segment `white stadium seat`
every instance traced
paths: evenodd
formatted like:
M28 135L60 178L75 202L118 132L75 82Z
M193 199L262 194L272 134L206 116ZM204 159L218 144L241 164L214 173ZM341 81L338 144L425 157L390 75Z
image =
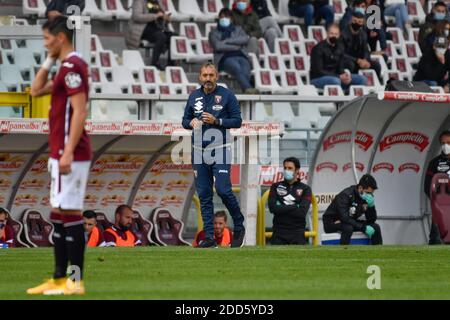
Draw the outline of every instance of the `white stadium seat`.
M203 14L208 17L210 21L214 21L218 16L218 14L223 7L223 4L221 0L203 0Z
M103 11L99 9L96 3L96 1L85 1L85 7L82 14L90 16L92 19L97 20L101 20L108 21L113 19L113 15L111 11Z
M112 16L117 19L122 20L130 20L132 13L124 9L120 0L101 0L101 11L111 13Z
M27 16L32 15L36 15L40 18L42 18L45 16L46 6L45 2L42 0L22 0L22 4L23 14Z

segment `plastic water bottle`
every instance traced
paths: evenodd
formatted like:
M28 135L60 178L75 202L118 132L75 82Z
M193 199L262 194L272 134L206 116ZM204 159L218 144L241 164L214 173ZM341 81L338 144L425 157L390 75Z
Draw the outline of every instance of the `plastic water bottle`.
M0 243L0 249L7 249L9 247L7 243Z

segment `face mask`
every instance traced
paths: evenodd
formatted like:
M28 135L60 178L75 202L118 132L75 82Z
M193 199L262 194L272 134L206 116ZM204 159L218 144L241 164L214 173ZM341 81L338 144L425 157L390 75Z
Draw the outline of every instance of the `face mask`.
M337 37L330 37L329 40L330 43L334 45L336 44L338 40Z
M354 31L359 31L362 26L363 25L361 25L357 23L352 23L351 26Z
M246 10L247 6L247 3L245 2L238 2L237 5L237 9L240 11L242 11Z
M450 144L443 144L441 148L443 153L446 155L449 155L450 153Z
M285 180L290 181L292 181L294 178L294 172L290 170L284 170L283 174L285 179Z
M353 10L356 12L358 12L364 15L365 15L365 9L361 7L357 7Z
M444 20L446 16L446 13L443 13L437 12L433 14L435 15L434 16L435 20L440 21Z
M223 17L225 18L221 18L219 21L220 26L226 28L229 26L230 26L231 22L230 18L229 18Z
M436 52L439 54L444 55L446 51L446 48L436 48Z

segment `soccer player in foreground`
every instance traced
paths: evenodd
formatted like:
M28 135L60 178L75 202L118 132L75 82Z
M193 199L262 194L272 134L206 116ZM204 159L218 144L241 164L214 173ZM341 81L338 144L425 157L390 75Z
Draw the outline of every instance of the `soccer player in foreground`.
M53 278L36 287L27 290L27 294L43 294L47 295L60 294L85 294L83 279L83 268L85 244L82 211L91 158L91 148L90 141L84 129L85 121L87 114L87 104L89 88L88 81L88 66L74 49L72 42L74 32L67 23L68 17L60 16L43 24L44 45L48 51L48 57L37 74L31 86L31 95L39 96L51 93L51 108L49 112L49 147L50 151L48 167L51 178L50 200L51 208L50 220L54 225L53 239L54 243L55 267ZM53 80L48 80L48 75L51 68L56 59L60 60L61 66ZM71 265L72 276L67 279L67 271L69 260Z

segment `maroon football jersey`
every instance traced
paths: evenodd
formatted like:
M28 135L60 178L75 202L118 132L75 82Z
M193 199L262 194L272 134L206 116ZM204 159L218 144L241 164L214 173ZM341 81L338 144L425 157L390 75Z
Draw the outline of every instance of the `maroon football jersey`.
M49 112L49 120L50 132L49 139L50 157L59 160L63 153L65 145L68 141L73 110L70 101L70 96L81 92L85 92L87 99L89 94L88 71L88 66L76 52L71 52L61 64L59 71L53 80L53 88L51 98L51 108ZM90 140L84 128L83 132L74 152L74 161L86 161L92 158Z

